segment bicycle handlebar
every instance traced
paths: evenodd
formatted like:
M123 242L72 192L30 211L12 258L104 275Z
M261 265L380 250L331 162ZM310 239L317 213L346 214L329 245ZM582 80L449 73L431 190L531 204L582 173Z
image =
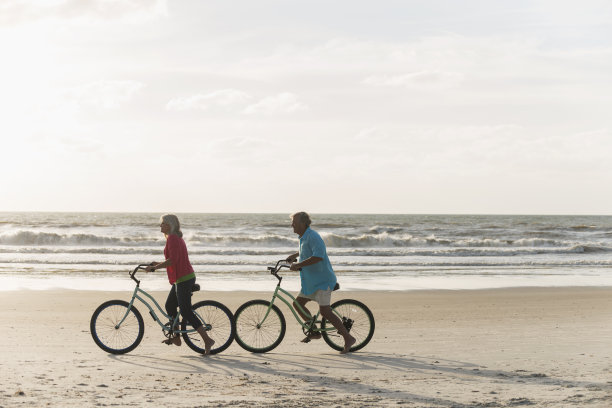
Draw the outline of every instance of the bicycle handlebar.
M144 270L150 264L139 264L139 265L135 267L135 269L131 272L129 274L131 279L135 281L137 284L141 284L139 280L135 278L135 276L138 270L142 269Z
M286 259L282 259L278 261L274 267L270 267L266 268L270 271L271 274L277 278L279 282L279 286L282 280L282 277L279 276L278 273L282 268L289 268L291 267L291 263L287 263ZM301 271L301 267L299 270Z

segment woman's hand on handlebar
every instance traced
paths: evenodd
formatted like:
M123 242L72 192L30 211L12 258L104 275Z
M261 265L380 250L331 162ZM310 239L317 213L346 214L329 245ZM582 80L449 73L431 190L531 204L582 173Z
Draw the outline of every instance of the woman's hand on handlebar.
M160 263L156 262L152 262L145 268L145 272L151 272L155 270L155 267Z

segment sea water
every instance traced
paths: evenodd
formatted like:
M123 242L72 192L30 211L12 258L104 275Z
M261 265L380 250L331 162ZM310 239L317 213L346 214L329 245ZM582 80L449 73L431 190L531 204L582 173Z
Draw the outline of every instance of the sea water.
M524 286L612 286L612 216L466 215L313 214L312 228L318 231L326 242L328 254L343 289L359 290L473 289ZM163 260L164 237L159 228L159 214L139 213L0 213L0 290L65 288L101 290L130 290L134 285L127 275L137 264ZM291 231L289 214L178 214L191 260L202 288L210 290L273 290L277 281L265 268L297 251L299 238ZM166 290L169 285L164 270L149 274L139 273L143 289ZM299 290L299 274L285 270L283 288Z

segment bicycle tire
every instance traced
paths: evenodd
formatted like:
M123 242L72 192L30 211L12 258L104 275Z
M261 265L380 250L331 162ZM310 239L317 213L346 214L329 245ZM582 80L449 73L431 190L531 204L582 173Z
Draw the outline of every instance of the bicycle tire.
M129 309L129 313L119 328L117 328L117 324L123 319L129 307L129 303L122 300L110 300L100 305L94 312L90 321L90 332L95 343L103 350L112 354L124 354L129 352L136 348L142 340L144 333L144 321L139 311L133 306Z
M375 330L375 321L372 313L366 305L356 300L350 299L342 299L332 304L332 309L340 318L348 329L350 334L357 340L349 351L355 351L359 350L366 346L372 338ZM323 331L322 335L326 343L335 350L342 351L344 348L344 338L335 331ZM332 326L330 322L322 318L321 329Z
M263 353L271 351L279 345L285 336L286 328L286 324L285 319L281 311L276 305L272 304L268 315L263 325L260 324L270 305L270 302L265 300L252 300L245 303L238 308L235 314L236 330L236 342L245 350L255 353Z
M232 312L224 305L216 301L210 300L206 300L195 303L192 307L193 311L204 324L212 325L212 328L206 332L215 342L211 350L210 354L217 354L227 349L231 344L234 339L235 333L235 324ZM197 331L189 333L183 333L182 336L186 344L193 350L201 354L205 353L203 340ZM187 330L188 321L183 319L181 323L181 330Z

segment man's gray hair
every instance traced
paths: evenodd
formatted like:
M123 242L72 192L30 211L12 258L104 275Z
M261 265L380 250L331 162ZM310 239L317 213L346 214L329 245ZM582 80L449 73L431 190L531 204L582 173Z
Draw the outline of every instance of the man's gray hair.
M160 217L160 222L164 222L167 223L170 227L170 232L171 234L175 234L182 238L183 234L180 228L180 223L177 216L173 214L165 214Z
M311 225L311 219L308 213L304 212L297 212L291 215L292 220L293 219L297 217L298 221L304 224L308 227Z

